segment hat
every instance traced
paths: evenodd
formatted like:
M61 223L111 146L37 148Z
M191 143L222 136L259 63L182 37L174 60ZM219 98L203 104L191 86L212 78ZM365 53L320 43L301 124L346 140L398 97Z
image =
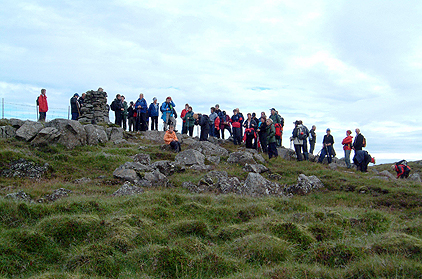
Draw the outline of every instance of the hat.
M327 128L326 130L327 132L332 130L329 129L331 128Z
M346 133L350 135L351 133L352 135L352 131L351 130L347 130Z
M275 108L271 108L270 110L274 110L275 112Z
M373 156L371 159L371 163L375 164L375 158Z
M156 101L158 99L155 97L154 96L153 101Z
M72 96L76 97L74 96L79 97L79 95L80 94L76 93Z
M166 100L169 99L171 100L172 99L169 95L166 99Z

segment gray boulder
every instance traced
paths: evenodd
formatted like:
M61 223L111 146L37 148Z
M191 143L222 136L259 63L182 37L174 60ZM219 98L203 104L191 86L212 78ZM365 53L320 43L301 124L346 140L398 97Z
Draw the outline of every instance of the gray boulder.
M151 163L151 159L149 154L141 153L134 155L133 158L134 162L136 162L140 163L144 165L150 165Z
M132 185L128 182L125 182L121 187L112 194L112 196L124 196L135 195L140 194L144 192L142 188L138 187L139 186Z
M36 136L31 142L32 145L46 145L57 142L59 139L61 134L60 133L56 128L52 127L46 127L39 131L39 132Z
M239 186L234 188L235 193L243 195L247 195L255 197L259 196L278 195L280 196L283 195L283 190L281 186L276 183L270 181L261 176L260 174L252 172L248 174L247 178L244 183Z
M296 157L295 151L292 149L290 149L282 147L278 147L277 149L279 157L280 157L285 160L292 161L290 160L294 160L298 159Z
M11 126L0 126L0 138L14 138L16 135L16 131L17 129Z
M149 166L136 162L127 162L118 168L127 169L132 169L136 171L137 172L149 172L153 170L153 168Z
M201 164L203 165L193 165L189 167L189 169L203 172L204 171L210 171L213 167L211 165L207 165Z
M261 164L249 164L247 162L243 168L244 171L248 172L261 173L269 171L269 169L265 166Z
M118 167L113 173L113 176L117 178L122 179L126 181L134 182L138 181L139 178L135 170L122 168Z
M241 183L237 177L228 177L227 172L223 171L211 171L205 175L199 182L197 187L196 187L194 192L213 192L226 194L234 191L235 188L240 187Z
M253 157L252 153L248 152L239 151L237 152L230 153L229 157L227 161L229 163L235 164L236 163L241 165L250 164L256 164L256 163Z
M108 137L105 128L101 126L90 124L84 126L84 128L86 132L87 140L87 144L90 145L96 145L99 143L105 143L108 141Z
M73 191L62 188L60 188L56 190L51 194L50 195L46 195L44 199L48 201L55 201L64 197L68 197L70 195L68 194L72 192Z
M420 173L415 173L411 174L408 178L409 180L414 181L421 183L422 181L421 182L421 178L419 174Z
M176 164L189 166L196 165L204 165L205 157L205 156L198 151L193 149L188 149L186 150L181 152L176 155L175 160Z
M196 141L187 147L196 150L205 155L218 156L227 156L229 152L225 149L208 141Z
M20 119L11 118L10 120L9 118L9 124L13 127L17 129L19 129L24 123L24 121Z
M120 127L108 127L106 131L109 141L114 141L118 140L123 139L123 129Z
M320 189L324 187L323 183L315 176L309 176L309 177L303 174L300 174L298 178L298 184L290 186L285 188L285 192L290 194L294 194L305 195L313 191L314 190Z
M20 192L11 193L6 195L5 198L6 199L10 199L20 201L24 201L29 202L31 201L31 197L23 191L18 191Z
M169 186L169 181L165 175L164 175L160 172L156 170L155 170L151 172L147 172L141 175L142 177L138 182L137 184L146 187L165 187Z
M41 122L37 122L31 121L27 120L29 121L25 121L23 125L16 131L16 137L20 139L22 139L28 142L32 140L38 133L40 131L44 128L44 126Z
M261 154L257 153L255 154L253 154L254 159L259 162L263 164L267 162L265 160L264 158Z
M86 145L87 141L86 131L82 125L78 121L63 119L55 119L45 124L47 125L45 126L55 128L60 132L60 136L57 143L63 144L66 148L71 149L78 146Z
M386 170L379 172L380 177L381 176L384 176L391 180L395 180L396 178L395 176L388 171Z
M37 179L41 178L43 174L47 171L49 166L47 163L42 166L37 165L33 162L28 161L24 159L19 159L19 160L11 162L9 166L9 169L5 169L1 172L2 176L9 177L20 177L18 178L26 177L30 178Z
M221 159L220 156L208 156L206 157L208 161L215 165L218 165L219 164Z
M172 175L175 172L176 168L172 161L164 160L163 161L159 161L155 162L150 165L151 167L152 168L157 170L166 176Z

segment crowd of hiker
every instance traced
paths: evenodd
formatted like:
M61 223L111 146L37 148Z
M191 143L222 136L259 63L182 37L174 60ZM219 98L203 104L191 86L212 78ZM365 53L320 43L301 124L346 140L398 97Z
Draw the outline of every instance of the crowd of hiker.
M246 148L259 149L268 154L270 159L278 156L277 147L282 147L282 138L284 127L284 120L275 108L271 108L269 116L263 111L258 119L255 113L247 113L245 118L243 113L237 108L233 109L233 114L231 118L218 104L210 108L210 114L194 113L192 107L186 103L180 114L182 124L182 133L193 137L193 130L196 125L201 128L199 141L207 141L209 136L224 139L226 130L230 134L230 138L236 146L245 141ZM172 147L177 153L182 149L176 135L177 130L175 130L177 117L176 105L170 96L160 105L156 97L152 98L152 103L148 104L142 92L136 101L127 102L125 96L118 94L109 107L115 114L115 124L130 131L136 132L149 130L149 124L151 130L158 130L158 120L160 113L165 133L164 141ZM352 160L358 171L367 172L367 167L370 162L375 164L375 158L362 148L366 147L366 139L361 133L359 128L356 128L354 140L350 129L346 131L346 136L342 141L345 162L347 169L352 167L350 156L353 149L354 155ZM315 125L309 130L301 120L295 120L291 138L289 143L294 146L295 153L298 161L309 160L309 154L313 154L317 138ZM326 157L330 164L336 155L334 148L334 138L328 127L322 141L322 147L318 154L318 162L322 163ZM80 111L84 104L86 94L75 93L70 100L72 120L77 120L81 115ZM39 113L39 121L45 121L48 109L46 89L41 89L41 94L36 100ZM397 178L408 178L411 169L403 159L390 167L397 173ZM99 90L104 91L100 86Z

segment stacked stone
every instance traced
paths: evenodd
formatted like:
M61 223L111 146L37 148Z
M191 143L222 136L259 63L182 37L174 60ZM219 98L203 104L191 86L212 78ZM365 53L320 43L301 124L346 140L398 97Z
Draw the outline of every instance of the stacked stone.
M81 109L81 115L78 121L85 123L99 123L103 122L108 123L109 121L109 110L107 104L107 93L103 92L95 91L91 90L86 92L86 96L85 98L84 105Z

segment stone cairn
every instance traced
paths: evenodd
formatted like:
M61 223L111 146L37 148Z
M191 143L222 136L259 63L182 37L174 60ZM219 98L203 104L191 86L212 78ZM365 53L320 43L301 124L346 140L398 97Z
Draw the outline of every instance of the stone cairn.
M88 123L98 123L102 122L109 123L109 107L107 104L107 93L103 91L96 91L92 90L86 92L86 98L85 96L84 106L80 109L81 115L79 119L78 118L79 122Z

